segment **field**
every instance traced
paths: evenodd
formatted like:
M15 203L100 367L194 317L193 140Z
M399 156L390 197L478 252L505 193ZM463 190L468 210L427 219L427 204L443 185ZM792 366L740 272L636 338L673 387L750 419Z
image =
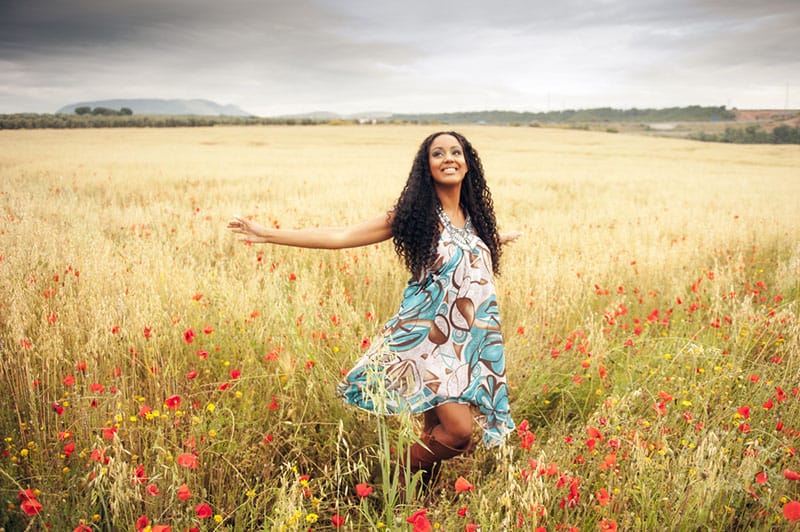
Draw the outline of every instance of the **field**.
M498 286L514 419L520 428L502 449L482 448L446 463L438 484L428 493L400 495L388 471L420 420L375 417L347 406L334 395L336 383L395 310L408 276L389 243L339 252L245 245L224 229L235 212L281 227L347 224L389 210L405 182L416 149L431 127L389 125L162 129L0 131L0 452L0 529L13 530L431 530L774 530L800 530L800 324L800 149L790 146L720 145L665 138L545 128L462 127L481 154L502 230L523 230L520 240L504 248Z

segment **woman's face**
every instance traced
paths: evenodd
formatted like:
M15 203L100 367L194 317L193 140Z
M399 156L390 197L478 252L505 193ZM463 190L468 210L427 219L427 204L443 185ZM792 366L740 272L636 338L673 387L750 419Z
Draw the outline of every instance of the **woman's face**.
M437 135L431 143L428 151L430 171L436 187L445 187L460 186L468 170L463 148L457 138L448 134Z

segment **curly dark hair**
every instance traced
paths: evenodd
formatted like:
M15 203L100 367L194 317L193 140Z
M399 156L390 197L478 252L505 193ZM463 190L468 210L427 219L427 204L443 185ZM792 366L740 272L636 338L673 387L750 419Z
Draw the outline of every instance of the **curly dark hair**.
M395 250L415 278L420 278L424 270L435 261L439 232L439 223L437 213L439 202L429 164L429 148L436 137L445 134L454 136L462 146L468 170L462 183L459 202L469 216L477 234L487 246L491 254L492 266L495 273L499 273L499 260L502 252L491 195L486 183L482 164L477 152L464 136L452 131L433 133L423 141L416 155L407 181L393 209L392 233Z

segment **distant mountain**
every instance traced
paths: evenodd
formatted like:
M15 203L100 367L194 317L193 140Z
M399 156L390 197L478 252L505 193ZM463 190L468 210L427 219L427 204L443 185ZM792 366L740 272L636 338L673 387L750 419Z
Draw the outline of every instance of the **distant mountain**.
M341 114L333 112L323 111L313 111L313 112L285 115L281 115L274 118L302 120L305 119L318 121L337 120L347 120L370 119L383 120L388 119L392 116L392 112L375 111L347 114Z
M68 105L58 109L57 114L74 114L76 107L88 107L92 108L101 107L116 110L123 108L131 109L134 114L171 115L232 116L252 116L234 105L221 105L208 100L198 99L187 100L179 99L112 99L108 100L82 102Z

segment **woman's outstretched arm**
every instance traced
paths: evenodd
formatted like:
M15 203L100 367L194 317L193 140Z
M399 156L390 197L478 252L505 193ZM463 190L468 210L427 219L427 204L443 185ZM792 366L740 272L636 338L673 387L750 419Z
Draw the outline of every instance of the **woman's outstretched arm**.
M342 227L326 227L299 229L271 229L239 215L235 215L226 227L232 231L240 235L240 239L256 243L266 243L308 248L337 249L356 247L377 243L388 239L392 236L391 223L393 214L390 212L366 221Z

